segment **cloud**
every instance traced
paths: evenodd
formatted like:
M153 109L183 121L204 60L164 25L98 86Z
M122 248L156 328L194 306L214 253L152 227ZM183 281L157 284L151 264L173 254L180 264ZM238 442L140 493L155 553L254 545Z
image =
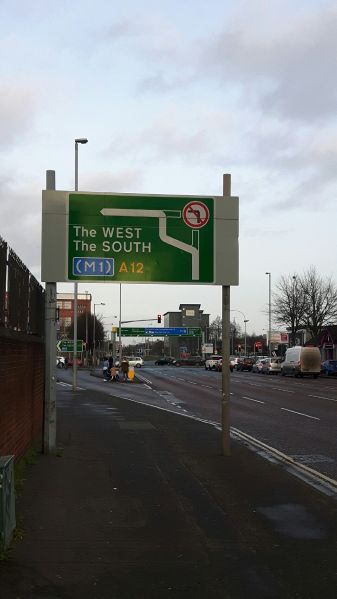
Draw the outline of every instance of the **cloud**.
M18 138L26 135L32 126L32 122L35 116L36 106L34 91L27 87L18 87L11 85L4 85L0 87L0 149L6 149L15 144Z
M114 192L129 192L133 189L140 188L143 180L143 175L141 171L136 169L127 168L125 169L117 170L109 172L105 171L83 176L83 187L89 190L91 189L100 192L105 192L110 190L114 190Z

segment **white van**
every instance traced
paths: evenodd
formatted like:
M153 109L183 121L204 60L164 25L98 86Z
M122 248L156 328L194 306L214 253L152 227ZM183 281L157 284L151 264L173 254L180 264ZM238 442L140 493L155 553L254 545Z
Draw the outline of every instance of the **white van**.
M318 347L309 347L295 346L286 350L285 359L281 366L281 373L283 377L287 374L297 376L312 375L315 379L319 376L321 369L321 355Z

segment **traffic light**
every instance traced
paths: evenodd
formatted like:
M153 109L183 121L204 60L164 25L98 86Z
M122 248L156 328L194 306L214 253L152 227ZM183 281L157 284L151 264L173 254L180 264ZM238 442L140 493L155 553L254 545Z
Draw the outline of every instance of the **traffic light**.
M157 317L157 322L160 323L161 323L161 315L158 314Z

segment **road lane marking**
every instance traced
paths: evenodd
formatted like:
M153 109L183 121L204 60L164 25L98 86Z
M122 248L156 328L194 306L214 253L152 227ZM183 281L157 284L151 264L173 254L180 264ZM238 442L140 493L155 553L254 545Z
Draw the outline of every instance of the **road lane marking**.
M252 398L246 397L248 396L243 396L243 399L247 399L247 400L262 404L266 403L263 401L257 400Z
M296 392L294 391L293 391L281 388L272 387L273 390L277 390L288 393L292 393L292 394Z
M152 381L148 379L143 375L141 375L137 373L137 378L138 378L143 381L146 382L146 383L151 385L152 383Z
M305 414L306 413L301 413L296 411L284 408L279 408L282 410L289 412L306 417L311 419L320 420L320 418Z
M61 381L57 381L57 385L63 386L68 388L72 388L73 386L74 385ZM76 390L88 390L85 388L83 388L76 386Z
M337 402L337 400L335 399L330 398L322 396L312 395L309 394L308 396L310 397L324 399L330 401Z

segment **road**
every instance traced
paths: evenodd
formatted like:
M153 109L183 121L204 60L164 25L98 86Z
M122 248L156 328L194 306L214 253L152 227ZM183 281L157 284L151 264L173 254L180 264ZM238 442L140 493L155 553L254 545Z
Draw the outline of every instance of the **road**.
M232 372L231 376L231 426L274 448L301 463L337 481L337 379L322 377L316 380L311 378L297 379L290 377L260 375L247 372ZM176 368L169 366L156 367L151 363L136 371L141 384L105 383L101 380L91 376L85 371L79 371L78 384L84 388L98 389L129 400L141 402L170 411L220 424L221 416L221 374L196 367ZM58 375L67 385L71 380L71 372L56 371Z

